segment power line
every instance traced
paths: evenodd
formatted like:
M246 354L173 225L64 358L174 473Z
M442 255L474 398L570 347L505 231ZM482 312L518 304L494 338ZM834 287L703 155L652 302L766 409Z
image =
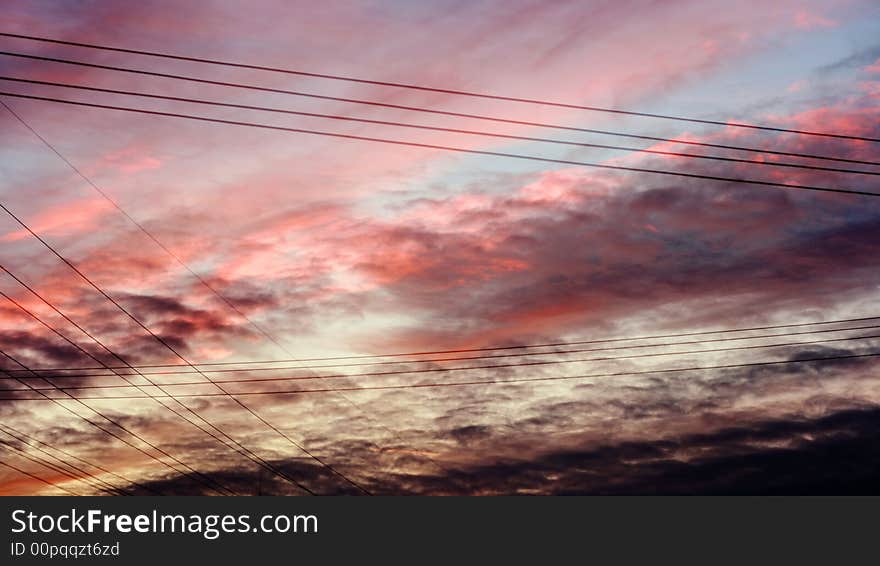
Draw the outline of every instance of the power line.
M81 278L158 342L183 362L194 369L207 380L211 381L210 377L200 371L163 338L156 334L115 299L107 293L71 262L61 254L2 203L0 203L0 208L4 211L53 254ZM228 394L221 385L216 385L217 389L227 394L231 400L244 409L250 414L325 468L341 478L364 494L369 494L369 491L362 487L308 450L241 401L234 396Z
M25 444L27 444L50 457L51 453L36 445L35 443L51 449L65 456L70 459L75 460L121 480L129 486L134 485L140 486L135 482L104 468L97 464L90 462L63 449L46 442L42 441L7 424L0 423L0 429L8 435ZM122 495L129 495L131 494L105 480L99 478L93 474L69 461L65 461L55 455L54 458L59 462L63 462L70 468L79 473L90 476L97 482L99 482L112 492L116 492Z
M171 407L156 399L157 404L171 412L218 442L225 447L231 449L256 464L286 480L308 493L313 494L310 490L282 471L273 466L251 450L246 448L218 427L206 419L196 411L179 401L175 402L208 426L213 428L236 445L231 447L219 437ZM0 269L6 273L60 316L97 344L108 353L123 363L128 363L85 329L10 271L4 266L0 264ZM91 359L99 363L103 362L55 328L48 324L35 314L1 290L0 295L4 297L19 309L66 342ZM114 374L133 387L149 395L150 393L114 369ZM157 384L133 367L127 366L149 382L151 386L158 387L160 391L165 392L161 384ZM226 487L221 484L213 482L231 494L238 495L235 491Z
M36 480L58 489L70 495L75 496L79 496L79 494L73 492L56 484L42 478L15 466L12 465L7 462L0 460L0 464L6 467L22 474Z
M149 115L179 118L197 121L240 126L353 140L446 151L458 153L510 158L533 161L597 168L609 170L657 174L686 178L766 186L791 190L803 190L877 197L880 193L859 190L785 183L742 178L737 178L637 167L550 158L521 154L469 149L450 146L412 142L383 138L336 133L316 130L286 127L184 114L67 100L5 92L0 92L0 96L8 96L26 99L46 101L78 106L122 111Z
M0 76L0 80L97 92L219 107L242 109L351 122L469 135L530 142L546 143L569 146L627 151L674 157L680 157L757 165L853 174L880 175L880 171L870 171L773 161L764 161L711 155L707 155L633 147L591 143L527 136L514 135L466 129L433 126L385 120L379 120L293 110L271 107L234 103L123 90L103 88L46 81Z
M627 132L568 126L564 125L503 118L499 117L434 109L426 107L402 105L369 100L334 96L233 82L204 79L183 75L164 73L57 58L11 52L0 51L0 55L127 73L218 86L293 96L312 99L414 112L516 125L626 138L710 148L749 152L780 156L832 161L873 166L880 166L879 162L846 158L732 145L637 134Z
M156 236L134 218L113 199L69 160L4 101L0 99L0 104L18 121L100 195L119 211L126 218L160 248L171 257L213 294L283 352L289 356L293 355L285 346L249 317L190 267L177 255L160 241ZM83 329L79 329L85 334L126 365L127 368L134 370L152 384L150 380L140 371L136 370L132 365L107 348ZM340 394L341 398L361 412L369 419L375 421L344 394ZM398 433L390 429L382 423L378 422L380 427L403 443ZM296 481L282 473L282 477L293 483L308 493L313 493ZM425 457L443 471L448 471L431 457ZM218 428L217 430L244 449L242 445ZM67 317L37 294L37 296L61 315ZM21 284L36 294L32 289L13 275L9 273ZM178 401L181 406L200 417L199 415ZM69 322L78 327L73 321Z
M4 101L0 100L0 104L20 123L36 137L81 178L96 191L136 227L161 249L184 268L214 295L252 326L267 339L280 346L274 338L223 295L201 276L189 267L181 258L165 245L150 231L133 217L124 209L108 194L104 191L69 160L52 144L37 131Z
M81 483L85 485L90 489L95 489L95 486L81 478L74 476L64 469L51 462L36 456L27 453L27 451L6 440L0 439L0 446L12 451L22 458L37 464L68 479L68 480ZM81 493L74 493L78 496L84 495Z
M788 328L795 328L877 320L880 316L871 316L833 320L758 326L739 328L733 328L654 335L646 335L630 337L620 337L547 343L459 349L372 354L364 355L267 360L210 362L192 364L201 367L209 367L248 364L252 365L277 363L381 358L494 351L504 351L524 349L610 343L626 341L635 341L735 333ZM619 347L625 349L726 341L762 338L776 336L782 336L874 328L875 326L859 327L816 331L711 339L689 342L624 346ZM100 367L51 367L47 368L32 368L36 371L75 371L104 369ZM141 364L133 366L139 369L189 367L179 364ZM126 369L121 366L114 366L114 369ZM24 371L6 369L7 372ZM307 366L296 369L313 369ZM436 361L434 358L420 361ZM83 375L88 378L94 375ZM63 376L48 376L54 378ZM547 354L560 352L554 351Z
M89 352L52 326L47 323L35 314L13 298L1 290L0 295L20 310L70 345L91 359L100 363L101 360ZM198 472L175 457L170 456L167 452L163 452L176 462L197 474L200 477L204 478L209 485L214 489L220 488L219 493L225 492L229 494L236 495L235 491L228 488L201 472ZM85 330L44 299L32 289L28 287L29 290L46 304L53 308L55 312L61 315L69 322L78 328L80 331L85 332ZM122 379L131 386L149 395L149 393L129 380L124 375L117 373L114 374ZM1 264L0 269L13 277L22 284L24 284ZM188 422L193 423L175 411L171 411L173 412ZM156 402L167 408L166 406L157 400ZM102 343L98 342L102 347L106 348ZM33 390L39 390L37 387Z
M799 346L858 340L879 339L880 335L870 335L844 338L742 346L696 350L641 354L609 357L533 361L504 364L493 364L477 366L469 366L447 367L360 373L310 376L276 377L181 382L164 384L164 387L178 387L218 383L229 384L323 380L328 379L348 379L364 377L382 377L402 375L413 375L427 373L439 373L493 369L502 369L593 362L605 362L679 355L687 355L781 347ZM84 385L64 387L49 383L53 387L45 388L35 388L36 391L59 390L64 391L129 388L133 385ZM0 389L0 392L20 391L17 389Z
M878 329L880 324L854 327L769 334L661 343L654 343L594 348L585 348L493 355L467 356L410 360L391 360L376 362L364 362L303 366L258 367L224 369L210 369L202 370L210 373L237 373L294 370L307 370L342 367L357 367L387 365L428 364L440 362L487 360L503 358L514 358L621 350L653 348L758 339L862 330ZM44 374L40 375L43 380L74 379L118 376L118 374L97 373L79 374ZM191 375L194 371L140 371L137 375ZM643 356L636 355L611 358L599 358L588 360L572 360L576 361L591 361L611 359L627 359L631 357L649 357L653 355L669 355L667 354L647 354ZM791 344L763 344L744 348L747 349ZM372 375L376 374L339 374L330 377ZM255 381L254 379L236 381L217 380L222 383ZM806 343L817 343L836 340L824 339ZM729 349L711 349L704 352L725 351ZM316 379L323 376L310 376L305 379ZM862 337L850 337L841 340L858 339ZM399 373L408 373L415 370L406 370ZM77 367L70 370L75 372ZM695 353L700 351L681 353ZM7 379L0 377L0 381ZM731 349L744 349L739 347Z
M6 33L0 33L1 36L108 51L149 56L183 61L203 63L245 69L257 70L301 76L429 92L486 99L606 113L663 119L686 122L778 132L861 141L880 142L880 139L846 134L792 129L740 122L721 121L663 114L642 112L565 103L536 99L501 95L404 83L366 79L349 76L310 72L267 66L241 63L158 52L68 41L29 35Z
M176 473L181 473L155 456L149 453L108 429L98 424L81 414L71 409L55 398L50 397L41 391L35 391L44 399L50 401L75 416L112 437L135 449L159 463L167 467ZM78 404L82 405L96 414L103 416L97 411L85 403L81 400L76 400ZM26 367L8 354L0 350L0 354L7 358L24 367ZM144 489L156 495L162 494L148 486L142 485ZM18 380L20 384L31 390L36 390L24 381ZM65 394L67 398L74 399L70 394ZM6 373L5 369L0 372Z
M708 366L610 373L509 379L505 380L479 380L460 382L441 382L375 386L351 387L243 392L234 394L240 396L287 395L348 391L359 392L365 391L455 387L461 386L494 385L534 382L543 382L618 377L681 372L768 366L784 364L792 364L850 359L857 359L880 356L880 352L875 353L831 356L790 360L757 362ZM133 395L124 396L76 397L80 399L120 400L141 399L146 397ZM206 398L223 396L222 392L221 393L176 394L175 398ZM0 401L39 401L44 399L29 397L0 398Z
M14 441L0 439L0 444L15 451L20 457L40 465L67 478L72 481L81 483L91 490L96 490L100 493L107 493L115 495L129 495L111 485L97 481L92 481L96 478L90 474L77 476L64 466L69 466L64 461L37 447L37 451L47 454L51 459L31 454L27 450L15 444L20 441L10 434ZM52 461L52 458L61 464L59 465Z
M61 473L75 481L78 481L86 485L91 489L97 489L103 492L122 495L129 495L123 491L80 468L63 460L57 456L38 446L34 446L21 440L21 438L0 427L0 430L14 440L10 441L0 439L0 443L20 452L28 458ZM17 443L28 448L32 448L44 455L42 457L30 454L23 448L15 443ZM82 475L77 476L70 471L78 472Z
M158 404L217 441L225 447L230 448L254 463L275 474L312 495L310 490L251 450L245 447L219 427L209 421L196 411L179 401L175 402L185 410L232 442L234 446L229 446L226 442L213 433L157 399ZM123 358L50 302L34 289L0 263L0 269L8 275L42 302L104 350L122 363L126 364L125 368L133 370L151 385L157 387L164 392L162 386L152 381L142 372L133 367ZM0 295L4 296L18 308L88 357L103 365L109 370L109 366L61 333L46 323L31 311L1 291ZM145 393L149 393L120 373L118 369L113 369L114 374ZM234 490L227 489L230 493L235 494Z
M17 382L38 393L43 397L75 415L93 426L114 437L168 468L177 474L188 475L203 485L222 494L224 492L212 486L210 481L200 479L202 474L162 449L151 443L143 437L120 423L64 391L60 390L66 397L76 402L146 445L188 471L187 473L182 472L167 462L146 451L106 428L94 422L66 406L58 399L49 397L39 389L34 387L18 378ZM26 365L8 353L0 349L0 354L22 368L28 369Z

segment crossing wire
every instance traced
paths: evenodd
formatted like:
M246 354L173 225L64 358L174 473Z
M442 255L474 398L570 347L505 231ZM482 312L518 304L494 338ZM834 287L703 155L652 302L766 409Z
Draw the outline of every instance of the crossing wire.
M869 335L843 338L742 346L719 348L607 357L521 362L506 364L491 364L487 365L431 368L377 372L307 376L255 378L181 382L164 384L165 387L180 387L218 383L227 384L244 384L274 382L305 381L370 377L406 376L428 373L438 373L495 369L504 369L578 363L615 361L678 355L688 355L757 349L824 344L835 342L877 339L880 335ZM61 390L66 392L79 390L131 388L131 385L81 385L65 387L50 383L51 387L33 389L39 391ZM21 391L18 389L0 389L0 392Z
M5 212L54 255L89 285L94 289L176 357L199 373L210 382L210 377L200 371L194 366L166 340L154 332L115 299L101 288L70 261L61 254L43 238L36 233L4 204L0 202L0 208ZM369 496L370 492L304 447L267 420L239 399L230 395L230 399L258 420L333 474L338 476L364 494ZM218 390L228 394L221 385L216 385Z
M233 82L204 79L183 75L164 73L57 58L12 52L0 51L0 55L127 73L232 88L293 96L317 100L321 100L445 116L517 125L608 136L710 148L749 152L780 156L832 161L864 165L880 166L879 162L847 158L758 148L637 134L627 132L568 126L564 125L512 119L413 106L401 105L368 100L333 96Z
M457 128L441 127L386 120L380 120L301 111L272 107L234 103L123 90L27 79L5 76L0 76L0 80L15 82L137 97L228 108L232 108L368 124L486 137L588 148L607 149L673 157L678 157L755 165L852 174L880 175L880 171L872 171L821 166L787 162L747 159L624 146L571 141L537 137L506 134Z
M84 102L6 92L0 92L0 96L8 96L24 99L45 101L63 104L136 113L154 116L170 117L203 122L246 127L335 138L445 151L464 154L510 158L538 162L570 165L609 170L655 174L693 179L735 183L795 190L813 191L874 197L879 197L880 193L851 189L808 185L740 178L638 167L542 157L532 155L471 149L435 144L421 143L385 138L347 134L300 128L293 128L274 125L216 118L194 115Z
M202 485L220 494L224 494L225 489L203 473L196 470L161 448L150 442L137 433L121 424L121 423L61 390L58 391L65 394L67 398L74 400L111 424L135 438L187 471L183 473L173 466L117 435L112 433L107 429L71 410L57 399L48 397L41 389L32 386L17 378L18 382L45 397L54 401L57 405L82 418L87 422L120 440L129 446L150 457L156 461L163 464L177 474L187 475ZM0 354L22 368L28 369L26 365L8 353L0 349Z
M181 472L171 466L166 462L149 453L122 437L112 431L93 421L63 404L59 399L53 398L40 391L36 391L41 398L52 402L63 409L101 431L131 447L159 463L167 467L179 475ZM99 416L104 416L81 400L76 399L72 396L66 393L66 398L76 400L78 404L82 405ZM28 367L0 349L0 354L24 368ZM146 490L157 495L162 494L148 486L143 486ZM21 379L17 381L27 388L32 390L36 390ZM3 369L0 372L5 373Z
M389 360L377 362L363 362L301 366L251 367L246 368L202 369L208 373L236 373L293 370L306 370L343 367L358 367L388 365L428 364L437 362L486 360L502 358L512 358L606 351L667 347L672 346L761 339L767 338L842 332L859 330L878 329L880 324L854 327L767 334L738 337L733 337L660 343L654 343L594 348L582 348L506 354L436 358L427 358L412 360ZM71 373L57 374L41 373L41 377L45 380L104 377L112 377L119 374L95 373ZM196 372L179 370L173 371L145 371L141 370L137 375L188 375ZM99 368L54 368L50 370L36 370L40 371L77 371L83 369L101 369ZM113 369L126 369L120 366ZM154 366L140 366L145 368ZM0 381L7 379L0 377ZM236 362L243 364L248 362ZM217 364L206 364L213 366Z
M38 439L4 423L0 423L0 430L20 442L29 446L66 465L76 472L92 478L106 488L109 492L121 495L131 495L131 493L99 477L71 462L71 460L75 460L121 480L129 486L138 485L134 481L127 479L96 464L85 460L63 449ZM68 458L66 461L43 448L39 445L44 446L61 454Z
M663 369L563 376L550 376L496 380L477 380L458 382L432 382L395 385L338 387L332 388L260 391L235 393L238 396L294 395L345 391L356 392L388 390L399 390L429 388L442 388L468 386L549 382L646 375L754 367L761 367L830 361L864 359L880 356L880 352L873 353L828 356L787 360L770 361ZM99 399L103 401L141 399L147 397L135 395L79 397L76 399ZM170 395L177 398L210 398L224 395L221 393L195 393ZM15 398L0 398L0 401L14 402L25 401L44 401L42 397L17 397Z
M288 356L292 356L290 350L242 311L231 301L188 265L176 254L166 246L151 232L134 218L103 190L70 161L62 153L4 101L0 99L0 104L18 121L100 195L119 211L126 218L160 248L179 264L215 296L247 322L263 336ZM389 428L383 423L374 419L343 393L340 397L374 423L401 442L403 441L398 432ZM426 459L444 472L448 471L440 463L435 461L430 455L425 455ZM111 352L118 359L126 363L127 368L134 369L134 367ZM145 376L142 372L135 370L140 375ZM88 333L83 330L86 335L92 338Z
M231 446L216 435L171 407L167 406L161 400L156 399L157 404L168 410L196 428L208 435L225 447L233 450L259 466L275 474L308 493L313 494L310 490L285 473L242 445L218 427L204 418L196 411L179 401L175 400L177 404L210 427L214 428L236 446ZM86 330L5 267L0 264L0 269L9 275L60 316L121 362L126 363L124 359L119 356ZM19 309L66 342L91 359L99 363L103 362L59 331L44 321L38 316L1 290L0 295L4 297ZM114 374L144 393L149 394L142 386L131 381L116 370ZM130 368L140 376L147 380L151 386L158 387L160 391L165 392L160 384L156 383L134 368ZM224 487L224 489L234 495L236 491Z
M436 87L406 83L376 80L335 74L313 72L262 65L250 64L152 51L141 50L70 41L30 35L0 32L0 36L85 48L207 64L309 77L444 94L486 99L606 113L671 120L694 123L768 131L860 141L880 142L880 139L839 133L802 130L739 122L713 120L656 113L651 113L566 103L537 99Z
M3 460L0 460L0 465L4 466L17 472L62 491L73 496L77 496L80 495L60 486L13 465Z

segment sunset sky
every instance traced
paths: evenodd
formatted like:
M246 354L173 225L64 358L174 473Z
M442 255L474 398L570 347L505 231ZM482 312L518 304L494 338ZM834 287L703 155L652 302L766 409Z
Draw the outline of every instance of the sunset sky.
M780 338L496 359L424 362L436 356L313 361L301 359L503 347L880 317L880 199L557 164L240 127L0 96L1 100L77 169L78 173L5 108L0 107L0 202L190 363L286 360L256 371L209 373L253 365L205 366L204 374L218 381L389 372L393 375L224 384L229 393L287 391L239 398L251 411L204 383L167 388L200 416L296 483L257 464L132 388L115 375L42 381L1 355L0 423L80 458L93 479L86 484L25 458L46 456L0 427L0 460L76 493L95 493L108 484L138 493L213 494L197 471L238 493L316 494L358 493L391 494L722 493L875 492L880 459L880 382L876 357L657 374L653 370L855 355L877 351L880 320L766 331ZM385 81L880 139L880 4L871 0L671 1L198 2L10 1L0 11L2 32ZM0 50L406 106L880 163L880 143L626 116L266 72L0 37ZM487 151L880 193L880 177L869 175L713 161L429 131L88 92L1 80L0 91ZM628 139L222 87L0 55L0 75L438 127L873 171L879 167ZM184 362L79 277L7 213L0 212L0 264L132 365L170 365ZM32 369L93 367L97 364L0 295L0 349ZM108 365L116 360L2 271L0 290ZM46 402L10 375L43 390L64 382L87 404L178 460L177 464L73 401ZM12 468L0 468L0 494L58 494L60 490ZM392 389L377 386L627 373L616 377ZM595 358L821 340L826 343L609 360ZM412 374L403 371L586 358L590 361ZM161 464L61 407L81 413L172 465ZM85 176L188 267L184 267L84 180ZM161 385L204 380L191 373L147 375ZM470 357L521 353L512 349L470 353ZM290 390L327 388L347 390L292 394Z

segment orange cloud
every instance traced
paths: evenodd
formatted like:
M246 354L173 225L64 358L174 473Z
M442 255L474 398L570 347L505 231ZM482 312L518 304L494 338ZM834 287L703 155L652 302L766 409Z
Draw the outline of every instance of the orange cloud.
M793 19L795 27L806 30L811 30L815 29L836 27L839 22L809 11L800 11L795 14Z
M101 219L105 217L113 208L112 204L101 198L92 198L56 206L38 214L27 222L34 232L41 235L61 235L68 236L80 233L88 233L97 229ZM11 242L20 240L29 237L29 233L23 229L7 233L0 237L0 241Z

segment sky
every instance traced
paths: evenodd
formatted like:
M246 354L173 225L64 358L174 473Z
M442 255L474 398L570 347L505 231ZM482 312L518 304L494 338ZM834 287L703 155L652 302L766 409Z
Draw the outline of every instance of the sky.
M873 356L877 321L792 329L731 335L745 340L690 345L686 339L540 348L541 356L517 357L517 348L450 355L314 360L395 353L501 348L880 317L880 201L869 197L460 153L89 108L1 95L0 124L0 202L72 265L65 264L6 212L0 219L0 312L0 389L0 472L0 494L105 493L161 493L322 494L875 493L880 466L880 385ZM860 0L700 1L252 2L63 2L10 0L0 15L0 31L360 78L781 128L880 138L880 5ZM0 37L1 50L389 104L877 163L878 143L586 111L180 61ZM880 193L880 181L872 175L695 159L199 105L4 81L0 91L500 153ZM0 55L0 75L13 77L500 134L872 171L877 167L631 139L233 88ZM68 370L102 365L169 366L188 363L227 365L150 368L152 375ZM81 469L46 467L40 447ZM57 391L33 398L63 382L88 400L77 402ZM184 399L145 399L160 392L147 379ZM722 365L739 366L671 373L663 370ZM499 359L442 360L490 354ZM472 386L424 387L473 380ZM538 359L566 362L523 366Z

